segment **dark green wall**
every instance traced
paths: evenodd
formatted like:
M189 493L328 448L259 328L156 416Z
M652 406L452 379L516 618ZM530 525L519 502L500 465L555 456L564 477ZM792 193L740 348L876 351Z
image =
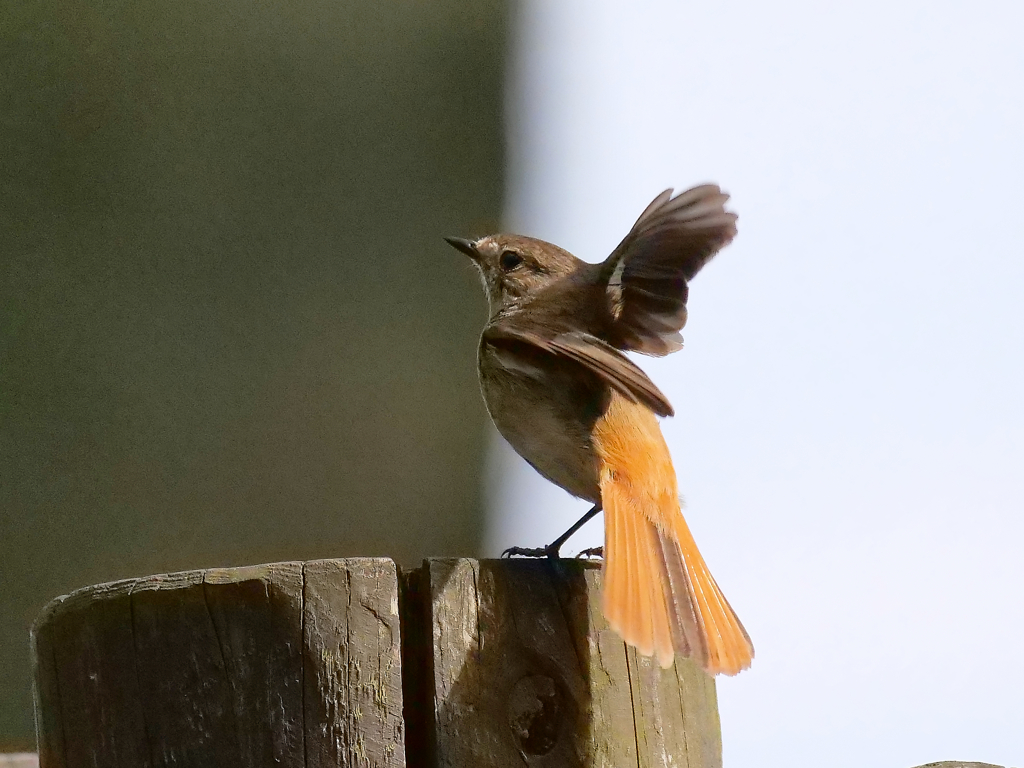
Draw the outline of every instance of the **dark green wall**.
M0 722L0 748L32 745L27 627L46 599L86 584L166 570L345 555L390 555L407 563L426 555L474 554L481 525L480 484L485 418L475 382L475 340L486 310L473 273L440 239L447 234L482 234L496 225L503 182L501 91L506 49L506 8L502 0L214 0L47 1L0 3Z

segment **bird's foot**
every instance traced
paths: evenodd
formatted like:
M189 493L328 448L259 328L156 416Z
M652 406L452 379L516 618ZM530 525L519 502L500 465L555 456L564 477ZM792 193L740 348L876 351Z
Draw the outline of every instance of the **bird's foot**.
M518 557L559 559L559 547L553 544L545 547L537 548L511 547L503 551L501 557L504 558Z
M585 549L581 551L576 555L577 559L588 559L593 557L598 558L603 558L603 546L596 547Z

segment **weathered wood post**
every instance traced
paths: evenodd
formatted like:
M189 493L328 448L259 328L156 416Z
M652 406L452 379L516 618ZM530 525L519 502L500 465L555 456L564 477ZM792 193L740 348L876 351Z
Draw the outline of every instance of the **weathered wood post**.
M687 661L666 671L630 650L606 627L599 608L600 571L584 562L433 560L401 575L388 559L344 559L186 572L99 585L53 601L41 614L33 631L36 680L36 712L41 768L197 766L321 768L343 766L459 768L672 766L706 768L722 765L714 682Z

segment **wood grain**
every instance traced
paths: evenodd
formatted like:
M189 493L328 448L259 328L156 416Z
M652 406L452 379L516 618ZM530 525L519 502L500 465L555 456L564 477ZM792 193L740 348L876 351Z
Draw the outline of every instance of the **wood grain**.
M404 767L405 763L402 704L397 572L394 563L385 559L360 558L343 560L320 560L306 563L304 601L304 653L306 660L306 765L310 768L334 768L341 766Z
M304 742L302 627L303 568L300 563L281 563L271 566L208 570L204 573L203 594L222 653L225 677L232 692L231 701L238 759L242 765L275 765L284 768L301 768L305 765Z
M437 768L537 766L616 767L620 766L710 768L721 767L721 746L714 681L685 659L666 671L632 652L608 627L600 611L600 572L593 566L573 561L506 561L433 560L428 562L431 602Z
M195 766L199 767L368 768L567 768L721 768L721 746L714 681L685 659L666 671L631 651L607 625L600 610L601 573L596 566L573 560L431 560L400 578L391 560L361 558L183 572L95 586L55 600L44 610L33 630L40 768Z
M351 559L192 571L100 585L59 598L46 607L33 629L40 768L201 766L217 768L333 766L404 767L397 570L389 559Z

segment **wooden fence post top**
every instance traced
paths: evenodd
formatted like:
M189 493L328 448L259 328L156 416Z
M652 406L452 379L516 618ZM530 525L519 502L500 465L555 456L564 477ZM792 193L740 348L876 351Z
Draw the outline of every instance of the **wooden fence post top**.
M279 766L299 768L346 765L405 766L396 567L389 559L360 558L281 563L243 568L199 570L120 581L79 590L49 603L33 629L40 768L55 766Z
M691 768L721 765L721 743L714 681L685 659L666 671L628 647L606 624L600 609L600 571L597 565L577 560L450 560L429 560L423 577L429 582L437 754L437 766L447 768L475 765L514 766L685 766Z
M37 720L41 768L92 766L231 766L434 768L550 766L673 766L699 768L720 766L721 749L714 682L686 660L667 671L625 647L600 616L600 569L580 561L434 559L401 574L392 561L380 558L354 558L200 570L118 581L82 589L48 603L33 628Z

